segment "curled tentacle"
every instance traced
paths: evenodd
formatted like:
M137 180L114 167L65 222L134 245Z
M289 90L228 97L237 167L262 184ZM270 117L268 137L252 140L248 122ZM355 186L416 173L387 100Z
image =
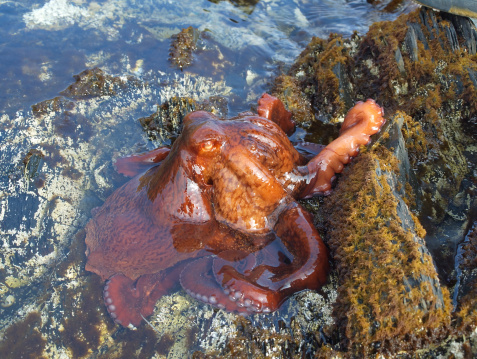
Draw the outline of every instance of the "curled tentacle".
M384 111L374 100L369 99L365 102L358 102L347 114L340 130L340 136L323 149L320 153L307 164L306 169L311 178L309 184L301 194L300 197L305 198L320 194L325 195L330 192L332 183L336 173L340 173L343 169L344 165L350 162L352 158L358 154L360 146L368 144L370 140L370 136L378 132L386 121L383 117Z
M288 135L292 135L295 129L295 124L291 117L292 117L292 113L286 109L283 103L277 98L266 93L261 96L258 102L258 107L257 112L259 116L264 117L278 124L284 132Z

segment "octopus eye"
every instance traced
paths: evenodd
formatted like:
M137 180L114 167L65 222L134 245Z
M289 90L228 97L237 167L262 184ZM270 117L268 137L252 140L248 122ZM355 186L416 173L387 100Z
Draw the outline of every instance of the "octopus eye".
M201 150L205 151L209 151L213 149L214 145L213 141L209 140L204 142L201 144Z

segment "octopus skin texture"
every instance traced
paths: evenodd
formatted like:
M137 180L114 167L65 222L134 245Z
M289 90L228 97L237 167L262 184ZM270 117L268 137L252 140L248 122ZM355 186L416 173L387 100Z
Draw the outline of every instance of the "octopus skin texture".
M293 293L306 289L318 290L326 281L329 266L327 249L313 224L312 217L296 199L330 193L333 177L358 153L360 146L369 143L371 135L379 131L384 122L382 109L372 100L359 103L350 110L342 126L341 135L308 161L294 147L286 135L295 131L291 115L277 98L264 94L259 101L258 114L245 113L225 121L205 111L190 112L184 119L182 132L171 148L161 147L145 154L118 159L116 165L118 171L133 178L109 196L86 226L87 263L85 269L99 275L106 281L103 296L108 311L115 322L130 328L138 326L143 318L151 314L158 299L180 285L194 298L220 308L239 313L264 313L276 310Z

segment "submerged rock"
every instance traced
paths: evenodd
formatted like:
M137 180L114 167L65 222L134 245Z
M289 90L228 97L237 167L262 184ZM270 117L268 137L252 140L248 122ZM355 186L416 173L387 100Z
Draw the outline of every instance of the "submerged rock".
M181 32L173 36L172 39L173 40L170 47L169 60L172 64L182 70L187 67L191 65L193 61L193 54L197 49L197 43L202 35L200 31L191 26L181 30Z
M60 94L66 97L73 99L85 99L103 96L115 96L120 90L124 90L128 86L140 85L139 83L134 77L130 76L122 78L123 77L115 77L105 74L100 68L92 68L84 71L74 77L76 81Z

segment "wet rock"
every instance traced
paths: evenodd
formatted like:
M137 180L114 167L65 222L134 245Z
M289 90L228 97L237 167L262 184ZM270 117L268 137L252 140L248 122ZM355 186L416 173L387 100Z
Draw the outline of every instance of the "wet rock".
M161 145L170 145L179 135L182 129L182 121L185 116L192 111L201 110L211 112L220 117L226 117L227 113L227 101L224 97L216 96L209 97L209 99L199 102L191 98L183 97L174 97L157 107L157 111L149 116L140 118L139 122L150 139L155 141Z
M84 71L74 77L76 81L61 93L64 96L73 99L85 99L103 96L112 96L117 95L118 91L126 89L129 86L134 86L140 83L132 76L120 78L105 74L100 68L92 68Z
M63 109L72 110L74 106L74 102L68 100L63 97L59 96L52 99L43 101L32 106L33 113L37 116L41 117L43 115L54 112L62 111Z
M255 7L259 2L261 0L227 0L234 6L239 8L243 11L248 14L252 14L253 11ZM211 2L216 3L218 3L225 0L211 0Z
M443 245L448 248L455 248L456 242L446 243L451 236L441 240L434 229L441 223L447 221L449 225L465 227L466 216L472 205L471 194L475 192L474 175L470 170L475 164L475 126L477 115L477 83L476 79L477 67L474 54L475 28L470 20L453 15L436 13L426 8L400 17L395 22L381 22L372 25L364 37L354 36L347 40L332 35L328 40L314 39L296 62L289 75L296 79L300 85L297 90L287 87L297 95L305 94L313 106L311 113L317 119L323 119L322 113L328 113L324 120L340 119L349 107L347 99L361 100L372 98L384 106L387 116L401 110L408 116L403 128L410 164L417 180L412 186L416 199L416 209L430 236L429 244L434 242L433 255ZM333 71L340 63L341 73ZM453 262L448 254L443 260ZM347 88L344 79L350 79ZM340 74L346 69L347 77ZM446 271L445 276L453 276ZM462 238L462 231L458 237Z
M197 49L197 43L201 36L201 32L191 26L185 29L182 29L180 33L173 36L172 38L172 42L170 47L169 60L172 64L182 70L182 69L191 65L193 61L193 54Z
M442 342L439 350L451 352L451 346L465 352L455 326L450 295L457 280L454 259L458 243L465 237L471 216L477 210L476 191L476 145L477 91L475 49L475 27L469 19L422 9L388 22L374 23L365 36L354 35L347 40L333 34L326 40L316 38L311 41L289 72L287 83L278 78L276 87L285 101L303 96L312 106L305 109L314 122L310 129L325 129L319 122L331 125L339 122L350 106L347 102L373 98L384 107L389 126L378 141L386 150L372 151L357 158L338 180L338 184L331 196L323 200L324 204L317 212L327 233L338 271L339 287L335 314L338 323L328 333L339 333L341 346L327 345L322 348L322 355L330 351L338 355L345 348L358 355L381 353L391 355L401 350L412 351L429 343ZM465 313L472 312L469 300L460 295L457 303L462 303ZM474 332L475 322L466 326L466 336ZM476 342L463 340L472 352ZM391 284L393 288L377 288ZM411 292L413 299L405 299ZM426 328L418 333L415 328ZM437 352L429 351L431 357Z
M309 100L301 90L297 79L291 76L281 75L275 79L272 94L280 99L284 103L288 110L292 112L294 121L302 127L309 127L314 120L311 104Z
M335 310L338 321L337 325L346 347L353 352L365 356L376 352L391 354L398 348L409 350L425 345L430 333L443 332L450 323L451 304L448 291L440 286L432 258L422 238L425 232L409 209L400 193L397 160L389 151L383 149L379 151L360 155L344 173L333 193L325 199L325 224L328 229L329 243L336 263L340 285Z
M445 13L449 13L459 15L463 18L466 17L477 17L477 4L473 1L466 0L454 1L450 2L445 0L416 0L414 1L424 6L432 8L441 11Z
M325 122L344 114L351 104L346 102L354 95L349 93L352 85L347 74L352 63L352 55L349 51L350 45L340 37L336 35L331 35L327 41L319 38L314 38L302 53L293 66L290 74L297 79L300 85L300 89L308 98L312 106L312 118L319 118Z
M179 135L182 128L182 121L185 116L196 108L196 101L190 98L181 98L175 97L158 107L156 112L150 116L139 119L141 125L151 139L159 141L165 145L170 145L172 140L176 138Z
M459 245L459 251L457 260L458 266L458 282L455 288L454 297L455 304L457 304L462 308L458 315L462 321L461 325L471 325L477 321L477 304L475 300L477 293L477 220L468 232L464 241L464 242Z
M304 352L311 356L318 351L321 345L321 341L315 333L319 332L323 326L332 324L331 313L331 304L336 297L336 278L332 278L321 294L311 291L305 291L294 296L284 304L279 311L265 315L256 315L245 317L224 311L218 310L197 301L181 292L175 295L162 297L156 305L156 311L150 319L150 323L161 337L169 338L171 345L169 353L169 358L182 358L193 353L195 358L222 357L226 358L245 357L290 357L301 356Z

